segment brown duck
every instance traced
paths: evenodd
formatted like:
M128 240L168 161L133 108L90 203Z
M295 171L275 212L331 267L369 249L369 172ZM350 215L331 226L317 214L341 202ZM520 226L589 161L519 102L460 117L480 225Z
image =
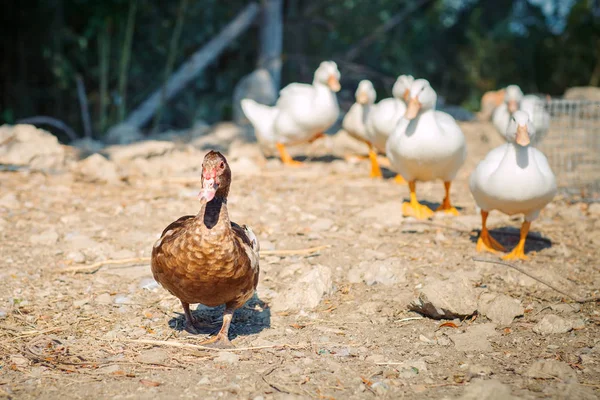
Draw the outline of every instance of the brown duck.
M198 214L181 217L167 227L153 247L151 267L155 280L181 301L185 313L186 329L195 332L194 326L196 322L190 311L190 304L199 303L212 307L225 304L222 326L218 334L202 343L226 347L231 345L228 336L229 327L235 310L241 307L253 296L258 282L259 270L259 246L257 238L249 227L239 225L230 221L227 208L227 200L231 179L231 171L225 157L218 152L212 151L205 156L202 167L201 190L198 196L202 205Z

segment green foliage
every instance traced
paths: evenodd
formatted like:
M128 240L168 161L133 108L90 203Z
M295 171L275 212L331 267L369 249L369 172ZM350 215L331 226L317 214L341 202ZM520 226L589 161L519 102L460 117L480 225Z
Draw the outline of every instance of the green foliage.
M373 81L380 97L389 96L396 76L405 72L429 79L446 101L477 110L480 97L486 91L517 82L527 92L544 92L559 96L567 87L600 82L600 19L591 0L578 0L572 8L563 33L553 33L540 9L526 0L428 0L394 26L364 46L356 46L419 0L285 0L284 12L283 85L293 81L311 82L313 71L321 60L330 59L337 61L342 73L341 101L351 101L358 80L367 78ZM1 77L0 118L8 122L35 115L48 115L61 119L81 132L81 119L76 92L75 75L80 74L84 80L97 136L119 121L118 110L126 96L125 116L163 84L170 47L174 70L219 32L249 2L245 0L188 0L178 43L170 45L177 22L178 1L138 0L130 55L125 44L130 0L34 0L26 2L7 1L3 9L14 25L2 25L4 55L0 68ZM232 92L237 81L255 67L258 45L257 24L233 43L189 86L162 108L161 129L189 127L197 118L213 122L230 117ZM120 68L125 70L124 93L119 95ZM352 51L358 56L348 58Z

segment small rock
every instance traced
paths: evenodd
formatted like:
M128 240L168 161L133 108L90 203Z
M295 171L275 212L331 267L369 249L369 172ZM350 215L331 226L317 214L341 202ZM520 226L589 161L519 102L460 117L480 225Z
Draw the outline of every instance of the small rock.
M426 362L422 359L417 360L411 360L405 361L398 365L393 366L399 373L399 377L403 379L408 379L416 377L423 374L423 373L427 372L427 367Z
M459 398L462 400L511 400L518 398L512 395L510 386L504 384L496 380L478 380L466 387L464 394Z
M582 318L578 318L573 321L572 322L573 330L580 330L585 328L585 322Z
M67 254L65 259L70 260L76 263L84 263L86 260L85 256L82 252L78 251L72 251L68 253Z
M20 206L20 202L17 197L15 193L8 193L1 197L0 198L0 207L1 207L12 209L17 208Z
M539 379L553 379L557 378L564 381L576 380L576 374L570 366L563 362L555 360L539 360L534 363L527 371L525 375L528 377Z
M203 376L198 382L198 385L209 385L211 383L209 378L207 376Z
M503 294L497 295L485 293L481 296L478 303L478 312L484 315L493 322L498 324L501 327L510 325L515 317L522 316L524 312L524 308L521 306L519 301Z
M382 381L377 381L379 382L376 382L371 385L371 389L375 391L379 396L382 396L386 394L389 390L389 385L386 383Z
M493 349L487 338L497 335L496 329L496 325L492 323L486 323L484 324L474 325L469 327L467 331L463 333L448 335L449 337L454 343L456 350L460 351L469 352L477 351L482 352L491 352Z
M94 154L79 162L73 167L73 171L77 177L78 176L80 180L93 183L99 182L104 183L115 183L120 181L120 177L117 171L117 168L115 164L99 154Z
M98 304L110 304L113 302L109 293L102 293L95 298L95 302Z
M333 286L331 269L324 266L318 265L302 276L290 287L275 300L271 308L276 312L280 311L306 309L313 309L319 304L323 296L331 292Z
M114 301L115 304L125 304L130 302L130 298L125 295L121 294L115 296Z
M114 374L121 370L122 367L120 365L114 364L116 365L111 365L98 368L98 372L102 374Z
M51 246L56 244L58 240L59 235L54 229L49 229L37 235L32 235L30 238L30 243L45 246Z
M151 350L146 350L140 353L137 357L137 361L142 363L149 364L163 364L169 359L169 355L166 351L159 349L149 349Z
M4 125L0 126L0 164L27 166L33 169L55 169L63 166L65 159L65 151L63 146L59 143L57 137L48 132L31 125L23 124L13 125Z
M239 359L239 355L229 352L220 352L218 356L213 360L216 362L234 364L238 363Z
M474 378L476 378L487 377L493 374L492 369L488 366L484 366L475 364L473 365L469 365L468 368L468 378L467 380L469 381Z
M10 358L10 362L18 367L24 367L28 365L29 365L29 360L25 357L21 355L11 355Z
M134 160L139 158L144 159L163 155L173 151L175 149L175 145L171 142L157 141L149 140L125 146L112 146L104 150L109 155L111 160L117 163Z
M154 278L150 277L145 277L140 280L139 287L141 289L151 290L155 289L159 287L159 285Z
M548 314L543 317L533 328L534 332L541 335L560 334L566 333L572 330L573 326L572 322L564 319L556 315L552 314Z
M351 268L348 273L348 281L351 283L359 283L364 281L368 285L380 284L387 285L394 285L394 284L406 282L406 268L401 264L401 260L396 258L378 261L364 261Z
M438 280L433 280L425 285L420 289L418 297L409 305L409 309L420 313L435 319L447 319L462 318L473 315L477 309L477 296L475 291L467 279L459 277L455 277L446 281Z
M314 232L322 232L327 231L333 226L334 222L330 219L325 218L321 218L319 219L318 219L310 225L310 230Z
M3 319L4 319L8 316L8 312L5 310L4 309L0 309L0 320Z

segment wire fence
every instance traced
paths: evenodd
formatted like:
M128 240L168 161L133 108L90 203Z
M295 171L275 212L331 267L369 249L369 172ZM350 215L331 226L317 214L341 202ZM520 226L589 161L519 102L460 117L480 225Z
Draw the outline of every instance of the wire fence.
M571 197L576 197L586 201L600 201L600 102L595 101L552 99L545 101L540 101L535 107L533 119L537 134L536 145L547 157L550 165L557 179L559 190L562 194Z

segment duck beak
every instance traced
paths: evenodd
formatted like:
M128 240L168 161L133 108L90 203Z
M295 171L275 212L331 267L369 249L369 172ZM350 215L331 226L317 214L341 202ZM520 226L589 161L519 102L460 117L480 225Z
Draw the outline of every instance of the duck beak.
M530 144L530 139L527 126L525 125L518 125L517 129L516 138L516 143L522 146L526 146Z
M218 188L218 184L215 180L214 176L208 179L204 177L202 188L198 195L198 200L203 201L210 202L215 196L216 192Z
M419 98L413 97L415 98L410 99L407 109L404 116L407 120L413 120L417 115L422 105L421 104L418 99Z
M333 75L330 75L328 79L327 84L332 91L334 92L338 92L341 88L338 78Z
M510 100L507 105L508 107L508 111L511 113L513 113L517 111L518 110L518 106L517 101L513 100Z
M357 102L358 103L364 105L368 103L368 96L366 93L362 92L360 92L357 96L356 100Z
M410 91L409 89L405 89L403 96L404 101L407 103L409 102L410 98Z

